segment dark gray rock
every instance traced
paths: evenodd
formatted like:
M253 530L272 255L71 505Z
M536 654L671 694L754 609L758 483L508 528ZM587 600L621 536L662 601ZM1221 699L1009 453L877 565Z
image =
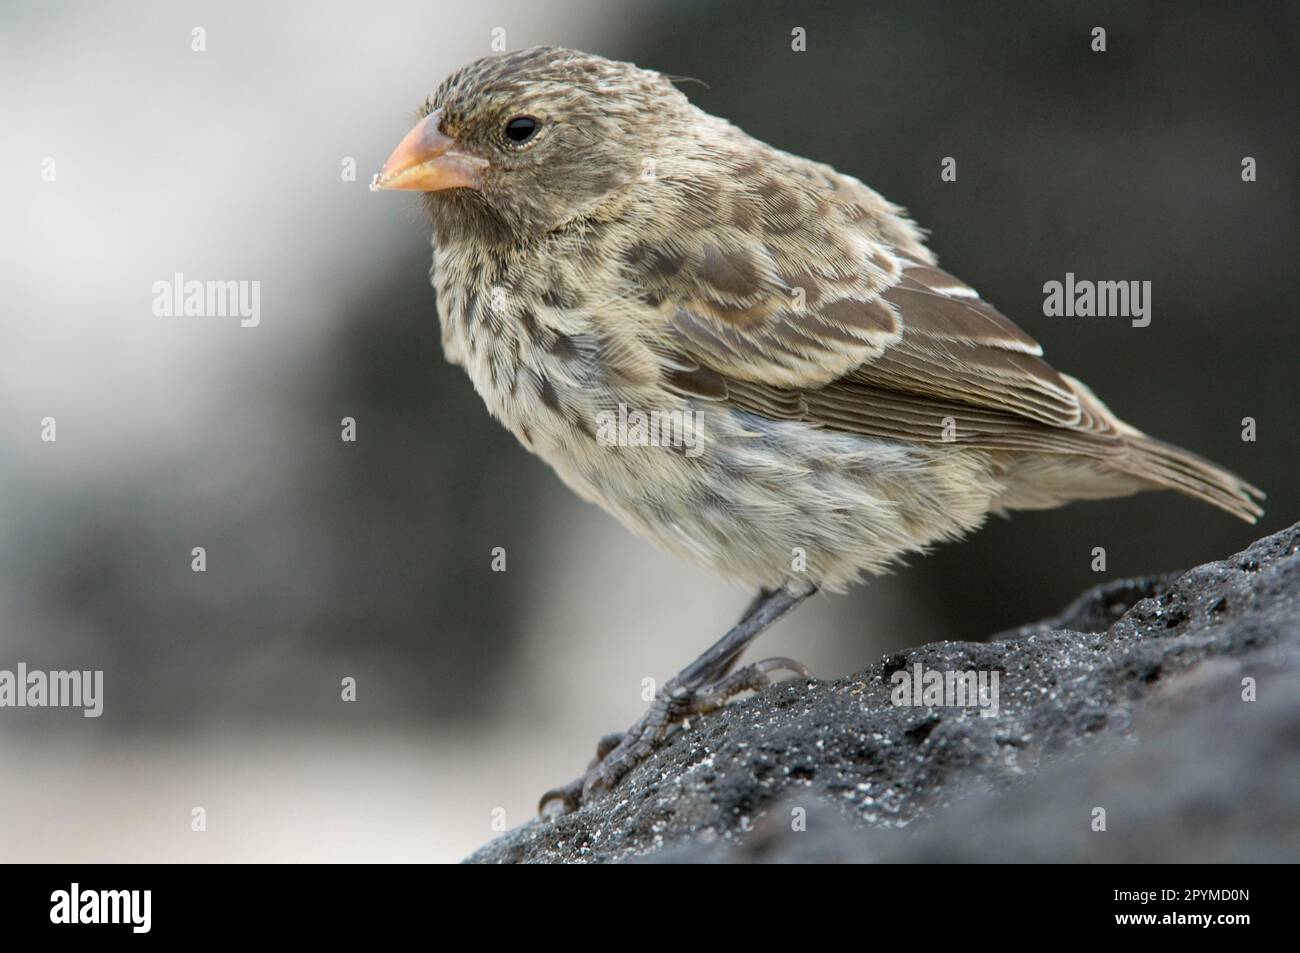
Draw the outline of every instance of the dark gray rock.
M890 657L854 676L831 682L786 682L693 723L609 793L570 816L533 820L491 842L468 859L472 862L603 862L639 859L692 862L1023 861L1295 861L1300 855L1300 533L1300 524L1258 541L1242 554L1179 574L1096 586L1053 619L1003 634L986 643L936 643ZM971 707L899 706L891 701L892 674L924 670L998 672L998 711L990 717ZM1246 678L1253 679L1258 701L1243 699ZM1098 808L1105 812L1105 831L1092 830Z

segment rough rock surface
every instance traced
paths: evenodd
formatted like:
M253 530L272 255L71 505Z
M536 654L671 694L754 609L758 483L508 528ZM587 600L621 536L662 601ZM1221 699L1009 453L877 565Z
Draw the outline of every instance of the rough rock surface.
M1300 854L1300 524L1258 541L1238 556L1179 573L1094 587L1055 618L1003 634L986 643L935 643L892 656L844 680L785 682L693 723L612 791L569 816L533 820L497 838L468 859L472 862L600 862L642 860L705 862L1002 861L1296 861ZM983 717L977 708L898 706L891 701L891 675L920 663L926 670L999 672L998 714ZM1253 679L1257 700L1244 699L1243 679ZM1093 830L1101 808L1106 830Z

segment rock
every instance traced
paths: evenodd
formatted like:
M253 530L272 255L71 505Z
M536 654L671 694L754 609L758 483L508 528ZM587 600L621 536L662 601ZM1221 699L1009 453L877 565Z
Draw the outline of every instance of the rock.
M485 845L468 862L603 862L637 860L704 862L1007 861L1293 861L1300 856L1300 531L1299 524L1258 541L1240 555L1183 573L1111 583L1091 589L1055 618L996 636L987 643L935 643L895 655L840 681L786 681L692 723L610 792L569 816L535 819ZM899 706L891 700L894 673L914 673L918 664L928 671L997 674L997 714L983 715L977 707ZM1257 700L1246 700L1245 679L1252 679Z

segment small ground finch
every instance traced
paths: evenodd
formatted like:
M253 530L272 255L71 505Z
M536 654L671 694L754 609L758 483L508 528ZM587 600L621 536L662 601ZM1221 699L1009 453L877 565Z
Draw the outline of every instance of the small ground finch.
M434 279L445 355L465 368L489 410L583 498L597 502L635 532L760 593L739 623L706 653L663 687L646 716L627 732L604 739L586 776L543 797L572 808L596 790L609 787L649 753L681 718L714 709L740 690L762 687L773 670L807 671L787 658L734 668L742 651L758 633L819 588L837 591L939 541L957 539L994 514L1169 487L1254 522L1257 489L1206 460L1149 437L1118 419L1087 387L1044 362L1040 345L937 263L906 213L849 175L769 146L697 108L663 75L581 52L538 48L478 60L444 80L374 182L374 188L420 190L434 227Z

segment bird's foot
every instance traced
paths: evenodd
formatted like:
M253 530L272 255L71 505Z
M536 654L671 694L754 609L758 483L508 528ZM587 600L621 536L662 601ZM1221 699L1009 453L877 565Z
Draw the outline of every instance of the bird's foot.
M549 805L559 802L561 814L574 811L598 792L611 789L634 768L649 758L666 740L676 727L690 718L715 711L736 695L751 690L756 691L770 684L770 672L787 671L809 679L813 676L806 667L793 659L778 657L749 664L733 672L693 684L681 675L671 680L659 691L646 714L625 733L607 735L598 743L596 755L585 774L564 786L547 791L540 800L538 812L545 813Z

